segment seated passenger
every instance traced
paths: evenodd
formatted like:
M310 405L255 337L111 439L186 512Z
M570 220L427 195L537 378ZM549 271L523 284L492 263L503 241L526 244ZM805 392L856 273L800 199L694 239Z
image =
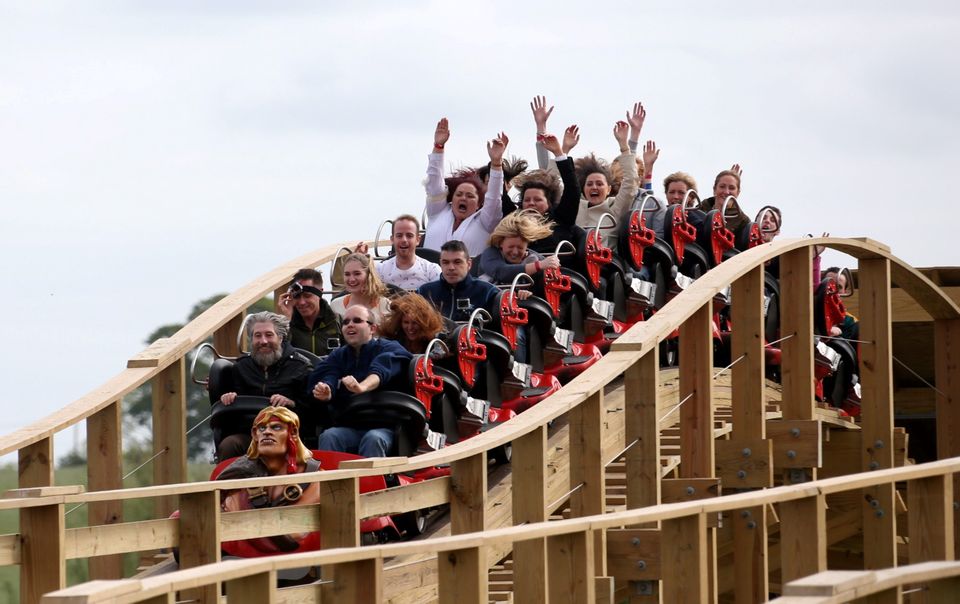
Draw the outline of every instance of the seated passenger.
M304 473L320 470L320 463L313 459L311 452L299 438L299 419L296 414L284 407L269 406L263 409L256 417L249 436L250 444L248 449L221 472L215 480L228 480ZM261 488L241 489L222 492L221 510L227 512L257 508L296 505L306 505L319 503L319 482L306 485L278 485ZM289 552L295 550L305 534L292 534L268 537L255 540L254 546L261 551Z
M843 322L840 326L833 325L828 336L852 340L859 340L859 326L858 319L853 315L846 311ZM838 290L842 292L846 289L846 274L842 272L839 267L834 266L826 269L823 276L824 279L831 279L836 282Z
M441 263L442 274L439 280L427 283L418 288L417 292L432 303L439 311L442 316L452 321L463 322L468 321L472 312L478 308L484 308L492 314L498 311L496 305L499 292L498 288L490 283L476 278L469 274L472 262L466 246L462 241L452 240L441 245Z
M502 215L506 215L518 209L516 204L510 194L511 189L515 183L515 179L525 173L528 167L528 162L522 158L513 157L509 159L505 158L502 160L503 182L503 192L501 198ZM485 186L488 187L491 167L491 163L489 162L479 168L475 169L469 169L463 173L458 173L458 175L463 176L468 172L475 172Z
M425 354L428 343L445 329L443 319L436 309L421 295L411 292L393 299L391 303L391 312L389 316L384 322L380 330L381 336L397 341L413 354Z
M539 213L534 210L521 210L504 218L494 231L489 240L490 247L480 256L480 269L483 277L496 284L509 285L517 275L523 272L529 275L534 275L548 268L556 268L560 266L557 255L544 256L528 248L530 243L550 236L553 232L552 223L545 224L541 221Z
M575 124L565 130L562 147L556 136L549 134L540 135L539 145L554 154L557 168L563 183L563 191L562 196L555 176L547 170L538 170L525 174L519 187L522 210L538 212L543 218L543 225L551 227L549 234L530 243L530 248L541 254L553 254L559 242L565 240L577 246L583 237L583 229L575 224L579 209L580 191L575 172L573 159L567 155L579 141L579 131Z
M376 316L365 306L355 305L347 308L343 320L343 338L346 344L336 349L314 369L309 378L309 387L315 400L325 403L319 413L328 427L320 434L318 449L353 453L368 457L383 457L389 455L395 444L394 425L356 427L341 424L341 413L349 402L351 395L373 391L401 375L413 355L397 342L377 337L378 327Z
M621 154L616 160L620 165L623 175L619 190L614 198L610 196L611 190L612 174L607 164L592 155L582 158L576 162L576 171L582 194L576 223L583 228L595 227L601 215L610 212L620 225L624 220L636 195L638 187L637 165L635 155L630 152L627 144L628 126L627 122L619 121L614 126L613 133L620 147ZM615 250L618 236L616 228L603 229L601 234L605 245Z
M664 189L667 206L683 203L690 191L692 191L691 195L696 195L696 183L692 176L684 172L676 172L667 176L664 180ZM646 214L646 226L654 231L657 237L665 239L665 228L666 206L656 211L652 210Z
M290 332L289 341L294 347L306 350L318 356L325 356L330 350L329 341L339 337L339 317L330 307L329 303L322 297L323 277L317 270L305 268L297 271L293 277L293 282L288 291L280 296L278 308L282 314L290 320Z
M440 249L443 243L450 240L460 240L464 242L471 255L478 255L486 248L489 235L502 217L501 195L503 184L502 160L509 139L502 133L486 145L491 164L489 186L485 187L476 174L466 177L443 179L443 149L449 138L448 119L442 118L435 129L433 151L429 156L429 160L425 188L427 196L426 210L429 217L424 246L431 249Z
M734 164L730 170L721 171L715 178L714 191L714 196L701 201L700 208L703 212L708 212L714 209L721 209L727 197L732 196L738 199L737 216L726 218L726 227L735 234L750 221L742 209L742 205L739 200L742 171L738 164Z
M232 405L238 395L262 396L269 397L270 406L295 408L303 417L305 439L312 440L315 434L315 419L310 412L305 399L307 380L312 369L311 362L306 356L296 351L287 340L289 322L285 317L271 312L261 312L248 316L246 323L250 352L239 357L234 364L233 381L236 391L221 394L220 402L226 406ZM250 434L242 433L227 436L221 440L216 453L217 460L222 460L243 455L250 444Z
M371 270L371 259L366 254L354 252L347 256L343 263L343 272L344 284L347 294L333 299L330 304L332 310L340 317L344 317L347 309L356 305L362 306L370 310L376 317L379 323L389 312L389 300L387 296L387 288L380 279L375 270Z
M392 231L390 239L395 255L378 265L379 276L384 283L406 290L414 290L424 283L438 279L441 273L440 266L416 255L415 251L421 240L419 221L413 215L405 214L393 220Z

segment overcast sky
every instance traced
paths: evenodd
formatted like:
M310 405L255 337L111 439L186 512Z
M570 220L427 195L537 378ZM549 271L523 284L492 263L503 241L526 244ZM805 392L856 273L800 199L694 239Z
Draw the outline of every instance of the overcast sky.
M550 130L578 123L583 137L576 152L615 155L611 126L636 99L649 110L644 133L662 148L654 180L676 170L689 171L707 191L716 173L737 161L745 168L741 201L750 214L766 203L783 208L785 236L819 232L876 238L914 266L960 265L948 177L960 168L960 82L958 72L960 13L955 2L725 2L536 2L231 2L0 2L0 199L3 205L0 257L7 340L0 356L8 412L0 418L0 435L61 408L121 370L156 326L183 320L194 302L216 292L233 290L290 258L327 243L373 237L379 221L402 212L421 213L422 181L436 119L449 117L452 134L446 157L451 166L476 165L485 159L484 142L500 129L511 135L510 153L534 159L534 127L528 105L533 94L545 94L555 107Z

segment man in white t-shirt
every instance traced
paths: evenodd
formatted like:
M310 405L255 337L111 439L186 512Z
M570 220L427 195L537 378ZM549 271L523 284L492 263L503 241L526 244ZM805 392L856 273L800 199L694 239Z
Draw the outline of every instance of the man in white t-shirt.
M378 270L380 277L384 282L406 290L415 290L422 284L439 279L441 274L440 266L417 256L415 251L421 240L419 222L413 215L405 214L393 220L391 240L395 255L379 265Z

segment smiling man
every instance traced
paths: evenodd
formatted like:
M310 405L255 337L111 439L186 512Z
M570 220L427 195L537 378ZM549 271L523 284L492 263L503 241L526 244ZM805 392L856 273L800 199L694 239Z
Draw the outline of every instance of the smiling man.
M327 301L322 298L323 277L316 269L305 268L299 270L294 274L291 285L287 292L280 296L278 307L279 311L290 320L290 341L293 346L310 352L319 356L327 355L331 349L338 346L339 325L338 317Z
M391 241L395 255L379 265L378 270L381 278L384 282L406 290L414 290L424 283L438 279L441 273L439 265L417 256L415 252L421 240L419 222L413 215L405 214L394 219L392 227Z
M346 344L336 349L325 359L319 363L310 376L308 384L313 397L322 407L321 414L329 427L321 433L318 447L323 450L354 453L367 457L381 457L389 455L394 446L394 424L354 426L346 424L341 415L352 395L373 391L397 377L405 370L412 356L403 346L394 341L377 337L377 325L374 317L365 306L355 305L347 308L343 320L342 335Z

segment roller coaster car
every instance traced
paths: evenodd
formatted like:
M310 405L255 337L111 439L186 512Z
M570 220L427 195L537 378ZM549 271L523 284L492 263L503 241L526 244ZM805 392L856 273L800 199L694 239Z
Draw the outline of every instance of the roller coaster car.
M533 374L541 373L554 378L561 384L568 382L598 361L602 356L598 348L593 345L574 341L574 334L571 330L558 327L555 321L551 305L544 299L536 296L532 296L519 302L519 306L527 311L528 323L527 329L529 360Z
M719 264L725 259L725 253L734 249L734 234L726 227L723 212L717 208L706 213L703 221L698 229L697 243L704 249L709 251L707 258L711 268Z
M822 381L817 388L823 391L821 397L855 417L860 415L859 379L858 372L858 352L853 344L843 339L831 337L831 329L842 325L847 314L836 282L831 278L822 280L814 294L814 329L816 334L824 336L821 341L829 349L835 352L839 358L833 370L822 377Z

